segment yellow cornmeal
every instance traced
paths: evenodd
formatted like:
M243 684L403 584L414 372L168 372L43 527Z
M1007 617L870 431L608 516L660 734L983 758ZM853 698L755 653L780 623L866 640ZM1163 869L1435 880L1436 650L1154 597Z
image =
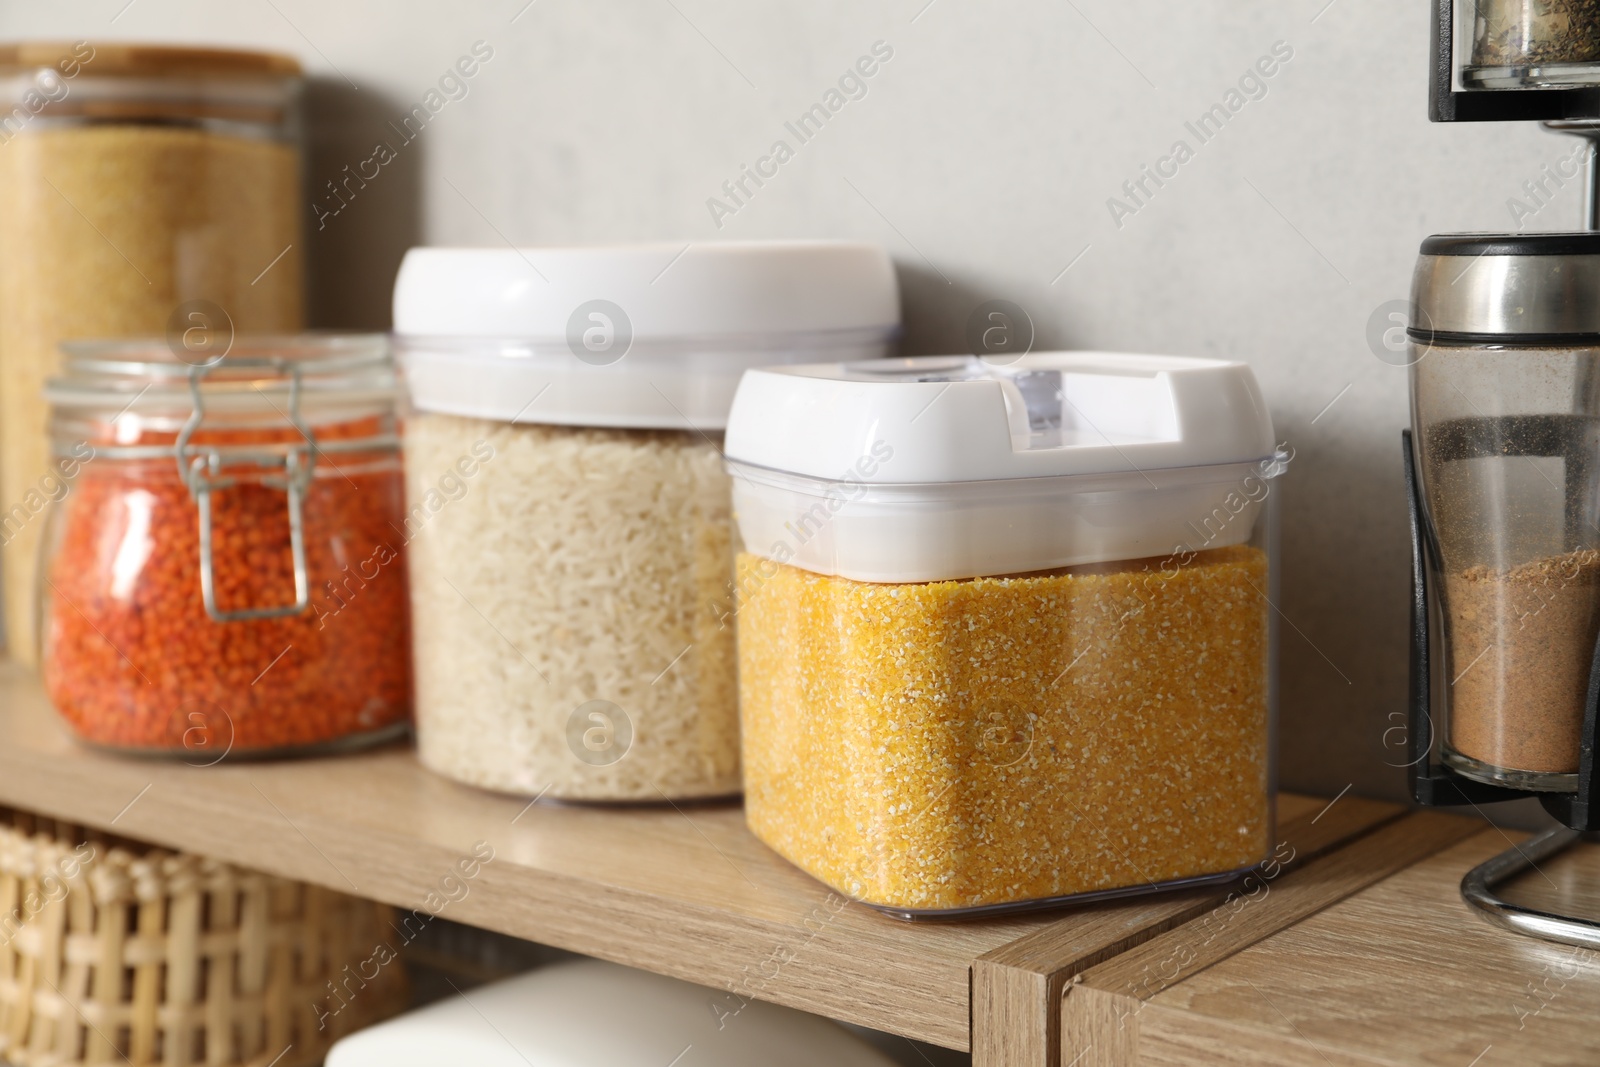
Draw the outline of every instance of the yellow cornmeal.
M1267 556L1259 548L1237 547L1198 553L1187 567L1155 560L1018 577L897 585L871 584L815 574L745 553L738 558L740 695L747 820L756 836L807 872L857 900L898 909L954 909L1124 888L1240 869L1263 859L1270 845Z

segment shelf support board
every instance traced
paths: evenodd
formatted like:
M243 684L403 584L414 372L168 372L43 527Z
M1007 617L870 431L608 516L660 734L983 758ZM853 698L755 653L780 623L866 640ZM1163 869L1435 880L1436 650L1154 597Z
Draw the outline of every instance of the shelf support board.
M1185 927L1215 911L1226 900L1248 890L1248 879L1242 888L1225 886L1135 899L1098 911L1090 922L1076 912L981 956L974 963L972 977L972 1049L975 1067L1064 1067L1060 1023L1062 997L1074 976L1174 930L1180 938ZM1405 809L1396 804L1347 796L1330 803L1318 801L1291 815L1281 830L1276 862L1251 877L1262 885L1404 817Z
M1071 977L1059 1001L1061 1060L1073 1067L1130 1067L1141 1063L1139 1040L1143 1014L1150 999L1226 959L1482 830L1482 824L1470 818L1422 810L1385 823L1340 848L1326 848L1297 862L1252 895L1240 896L1212 910L1205 918L1165 932Z

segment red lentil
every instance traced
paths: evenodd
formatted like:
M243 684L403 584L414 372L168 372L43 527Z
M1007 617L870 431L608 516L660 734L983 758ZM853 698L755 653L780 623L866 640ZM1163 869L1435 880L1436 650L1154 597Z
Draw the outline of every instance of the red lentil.
M43 674L56 708L85 741L121 749L249 753L317 746L399 725L410 715L409 614L401 527L403 488L398 459L386 452L320 457L304 506L305 545L312 592L312 606L298 616L218 623L206 613L200 587L197 507L172 458L144 460L96 458L86 464L56 519L58 536L46 571ZM214 566L218 607L223 610L290 604L295 598L285 493L246 475L242 484L213 493ZM196 433L194 444L261 444L296 440L295 430L276 428ZM377 419L317 429L318 441L368 437L378 431ZM171 445L172 433L147 433L134 442L117 438L115 445ZM114 444L110 434L92 442L98 448Z

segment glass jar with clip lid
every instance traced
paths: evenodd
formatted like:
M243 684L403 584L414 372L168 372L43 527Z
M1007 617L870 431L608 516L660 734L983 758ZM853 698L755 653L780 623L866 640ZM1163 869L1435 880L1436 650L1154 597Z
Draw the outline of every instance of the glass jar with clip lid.
M83 741L120 750L180 756L190 763L352 746L403 733L410 717L409 627L394 370L385 338L374 335L305 335L237 340L219 356L153 340L69 344L64 372L46 387L56 465L46 492L61 499L51 516L39 586L40 657L46 690L57 709Z

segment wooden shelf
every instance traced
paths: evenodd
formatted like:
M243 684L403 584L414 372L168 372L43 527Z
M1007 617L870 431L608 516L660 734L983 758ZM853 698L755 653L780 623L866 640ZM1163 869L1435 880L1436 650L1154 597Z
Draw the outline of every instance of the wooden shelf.
M228 760L209 768L108 756L76 745L48 707L34 677L15 665L0 665L0 803L412 908L419 908L481 840L495 850L462 897L440 912L450 919L957 1049L973 1048L978 1064L1048 1064L1057 1051L1062 985L1075 973L1211 911L1223 890L1192 891L1001 920L945 924L907 924L832 897L828 890L770 852L747 832L737 805L602 808L537 804L466 788L424 771L404 745L339 758L261 763ZM1305 874L1349 843L1415 821L1397 806L1347 796L1330 806L1326 800L1286 796L1280 802L1280 835L1293 843ZM1448 842L1423 832L1396 846L1415 860Z
M1323 908L1310 908L1308 888L1289 875L1277 892L1237 916L1239 938L1222 933L1232 951L1209 966L1185 965L1174 978L1144 989L1137 980L1153 960L1172 957L1194 939L1169 934L1081 974L1064 998L1064 1043L1081 1067L1226 1063L1250 1067L1387 1067L1425 1065L1549 1067L1600 1063L1600 1029L1595 1026L1595 1006L1600 1003L1600 966L1593 951L1541 942L1495 927L1474 914L1459 896L1463 874L1527 835L1486 828L1480 820L1452 819L1470 832L1453 846ZM1579 844L1499 890L1524 904L1600 917L1600 848ZM1370 870L1386 850L1402 847L1394 828L1364 838L1338 856L1348 870ZM1278 933L1251 938L1248 927L1278 928Z

